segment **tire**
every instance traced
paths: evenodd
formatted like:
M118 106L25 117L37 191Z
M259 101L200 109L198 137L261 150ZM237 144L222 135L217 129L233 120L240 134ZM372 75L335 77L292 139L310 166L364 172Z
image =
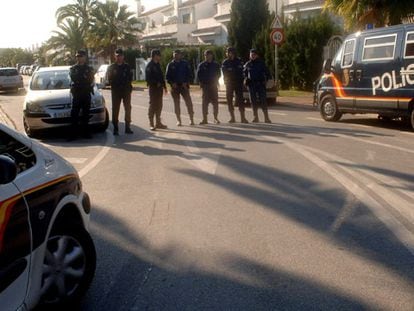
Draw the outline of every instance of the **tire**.
M41 288L41 306L46 309L55 310L62 307L66 308L77 305L86 292L95 274L96 262L96 253L94 244L88 232L82 227L78 225L69 227L58 228L52 231L48 239L43 264Z
M27 135L28 136L32 138L34 138L38 136L39 132L32 129L30 127L27 122L25 118L23 118L23 120L24 130Z
M342 114L339 110L335 99L332 95L328 94L329 95L326 95L322 98L320 107L320 111L322 118L326 121L334 122L339 120L342 116Z
M410 121L412 129L414 130L414 108L411 112Z
M105 119L103 123L96 126L96 131L99 132L105 132L107 129L109 125L109 113L107 109L105 109Z

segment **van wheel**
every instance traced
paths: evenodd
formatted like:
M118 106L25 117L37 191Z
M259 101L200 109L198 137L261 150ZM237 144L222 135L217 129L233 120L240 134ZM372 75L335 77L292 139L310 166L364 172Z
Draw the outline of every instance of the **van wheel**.
M58 228L51 233L47 242L43 264L41 290L41 304L46 308L55 309L62 306L75 305L86 292L94 276L96 265L96 251L92 240L89 234L83 227L74 225L75 226Z
M411 112L410 122L411 124L412 129L414 130L414 108Z
M337 104L335 99L331 94L327 95L322 98L320 111L322 118L326 121L337 121L342 117L342 113L338 110Z

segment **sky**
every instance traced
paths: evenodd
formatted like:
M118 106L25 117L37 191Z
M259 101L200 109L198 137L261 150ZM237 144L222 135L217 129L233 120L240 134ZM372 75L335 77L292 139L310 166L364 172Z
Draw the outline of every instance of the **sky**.
M56 28L55 12L61 6L76 2L73 0L13 0L9 1L5 0L0 0L0 10L1 14L0 23L0 48L31 48L38 44L38 45L50 38L51 32ZM142 4L146 10L167 4L169 0L142 0ZM120 4L125 4L129 5L132 11L136 11L136 0L119 0Z

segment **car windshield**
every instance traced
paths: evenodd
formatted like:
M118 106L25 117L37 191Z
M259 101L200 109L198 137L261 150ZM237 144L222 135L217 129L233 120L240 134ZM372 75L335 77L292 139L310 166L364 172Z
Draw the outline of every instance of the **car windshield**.
M17 76L18 74L17 70L15 69L0 69L0 76Z
M59 70L55 71L50 71L36 72L32 78L30 88L33 90L47 90L66 89L70 89L70 82L71 82L68 70Z

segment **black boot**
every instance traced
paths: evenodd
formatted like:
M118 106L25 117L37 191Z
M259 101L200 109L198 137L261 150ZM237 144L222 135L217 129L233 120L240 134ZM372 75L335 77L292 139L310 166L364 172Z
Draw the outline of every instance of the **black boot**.
M202 120L199 124L202 125L208 124L207 117L208 116L204 116Z
M220 124L220 122L218 118L218 115L215 115L214 118L214 123L216 124Z
M116 123L114 123L113 126L113 134L114 136L118 136L119 134L118 124Z
M133 131L132 131L129 123L127 123L125 129L125 133L128 134L133 134Z
M245 124L249 123L245 116L245 111L243 110L244 111L240 111L241 119L241 123L245 123Z
M190 115L190 120L189 125L191 125L191 126L195 124L194 122L194 118L193 115Z
M231 111L230 114L231 117L229 121L227 122L230 123L235 123L235 118L234 111Z
M257 108L253 108L253 111L254 117L252 121L252 123L258 123L259 121L258 115L258 111Z
M149 121L150 125L150 129L151 131L155 131L156 129L154 125L153 117L152 119L151 117Z
M178 114L177 116L177 121L176 125L178 126L182 126L182 123L181 118Z
M162 123L160 118L158 118L156 122L156 129L167 129L168 127Z
M270 119L268 114L268 110L266 109L264 110L263 110L265 121L265 123L272 123L272 121Z

